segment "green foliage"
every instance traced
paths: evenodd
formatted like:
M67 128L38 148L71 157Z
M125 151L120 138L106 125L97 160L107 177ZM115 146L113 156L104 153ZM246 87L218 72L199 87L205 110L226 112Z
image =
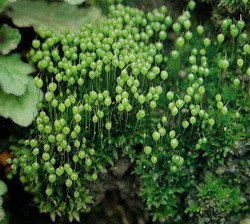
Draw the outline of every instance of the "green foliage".
M5 215L5 213L2 207L3 202L3 198L2 197L7 191L7 187L5 183L1 180L0 181L0 222L4 219Z
M244 3L244 1L242 0L220 0L218 6L226 7L227 8L232 12L233 12L237 11L242 13L246 12L246 10L250 8L249 3Z
M16 29L14 29L5 24L0 28L0 52L4 55L8 54L12 50L16 49L16 48L19 43L21 39L21 36L18 30Z
M78 5L83 3L84 2L86 1L84 0L65 0L65 2L66 2L73 5Z
M25 185L25 189L34 194L35 201L39 206L41 211L50 213L53 221L57 215L78 220L80 212L88 212L94 200L92 186L105 167L120 156L128 155L135 166L134 172L138 175L141 184L140 195L153 219L169 223L179 223L183 221L184 211L198 217L198 213L211 202L217 206L205 213L205 218L217 217L216 222L226 222L226 216L239 209L241 202L239 195L244 187L238 185L232 189L224 180L208 175L204 183L204 175L227 162L235 153L238 140L246 141L246 137L249 132L249 106L250 47L243 19L233 21L227 18L223 23L218 35L213 32L213 27L196 26L191 16L193 7L189 5L190 11L185 11L174 21L165 6L146 13L145 11L119 5L110 7L108 18L97 27L86 25L75 32L66 31L58 36L58 27L54 28L55 33L42 29L37 29L39 38L34 40L28 58L39 68L39 73L34 79L34 83L45 92L44 102L39 106L40 112L35 122L35 129L30 139L26 140L23 146L12 151L15 157L11 162L13 174L19 173L21 182ZM198 194L192 195L192 189L199 183ZM194 203L187 204L187 197L194 198Z
M215 24L215 25L219 26L221 23L223 19L228 18L234 19L234 18L238 19L239 17L243 17L247 25L249 23L250 7L250 1L248 0L200 0L198 1L205 2L211 5L212 9L213 7L211 14L212 14L212 18Z
M22 126L28 126L36 115L37 113L36 105L42 96L41 91L37 91L31 79L28 75L32 72L32 67L20 60L20 57L17 53L12 55L4 56L0 56L0 88L0 98L1 102L0 109L0 115L6 118L11 118L16 123ZM95 22L102 18L100 10L96 8L92 8L85 11L85 9L79 9L75 6L70 6L66 3L53 3L49 4L44 1L28 1L23 0L10 3L10 7L4 12L12 18L16 26L23 27L32 26L36 29L44 28L48 29L50 28L59 33L60 32L65 29L65 23L71 30L75 30L84 23L89 22ZM0 30L0 52L4 55L9 54L11 50L15 50L21 39L21 36L17 29L13 29L7 25L3 25ZM1 1L1 10L7 3L7 1ZM92 19L94 14L96 19Z
M65 30L67 28L73 31L78 31L80 27L84 24L89 23L95 24L103 20L103 17L100 9L94 7L86 9L80 8L82 9L76 7L78 6L70 5L67 3L60 3L56 2L48 3L45 1L18 0L10 5L10 9L6 10L6 14L10 17L15 25L19 27L28 27L32 26L36 30L43 29L50 30L58 34Z
M33 119L37 113L37 104L42 97L42 92L36 88L30 76L28 76L33 70L31 65L23 62L19 54L9 54L12 50L16 49L21 39L21 36L18 30L10 27L5 24L0 27L0 53L4 55L0 55L0 102L1 100L0 109L0 116L12 119L16 123L22 126L26 126L30 125ZM1 1L2 7L3 7L8 3Z
M204 223L225 223L225 218L229 216L231 211L231 213L236 212L241 209L241 205L242 201L240 193L240 189L238 186L234 187L230 185L226 185L220 177L216 177L208 173L205 178L204 183L200 184L197 188L198 192L193 193L195 194L194 199L189 201L189 205L184 212L187 213L192 217L195 213L199 213L200 223L202 219Z
M22 126L26 126L30 125L33 119L37 113L37 104L42 97L42 93L34 84L31 77L27 75L32 72L32 67L25 63L20 60L20 55L16 54L6 56L0 56L0 98L1 102L0 107L0 115L6 118L10 118L16 123Z
M20 60L20 55L16 54L11 54L13 55L5 56L0 56L0 85L2 89L3 92L7 94L12 94L18 96L19 96L23 95L26 91L28 82L30 81L30 77L28 76L32 71L32 67L28 64L25 63Z
M37 89L33 82L32 78L28 77L28 82L26 86L25 87L26 89L24 94L20 96L17 96L13 94L7 94L1 90L0 91L0 98L1 102L0 107L0 115L4 117L5 118L9 118L11 119L17 124L25 127L31 124L34 118L36 117L37 113L37 106L38 102L42 99L43 95L41 91Z
M0 0L0 14L2 12L6 5L8 1L9 0Z
M0 196L4 195L7 191L7 187L5 183L1 180L0 181Z
M153 221L159 220L163 222L168 219L177 220L181 218L180 215L179 210L181 206L180 195L185 192L185 190L189 184L186 176L184 172L179 170L175 175L169 171L171 166L171 155L166 150L166 149L156 154L159 159L158 163L157 161L157 166L151 165L147 158L142 155L141 159L137 161L137 166L135 171L140 177L142 184L142 189L140 195L145 202L148 210L149 210L153 218Z

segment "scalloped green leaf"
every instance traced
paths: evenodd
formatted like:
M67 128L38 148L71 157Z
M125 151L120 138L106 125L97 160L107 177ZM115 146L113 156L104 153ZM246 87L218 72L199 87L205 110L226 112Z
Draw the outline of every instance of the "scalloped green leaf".
M6 5L8 1L9 0L0 0L0 12L2 12Z
M10 4L9 10L5 10L7 15L12 18L14 24L19 27L28 27L32 26L35 29L44 28L42 29L50 30L58 34L62 32L69 28L72 32L77 32L81 26L87 23L96 24L102 21L104 16L101 14L101 10L95 7L85 8L79 8L75 5L70 5L65 2L60 3L56 2L47 3L46 1L42 1L18 0L17 2Z
M8 25L4 24L0 29L0 52L5 55L16 48L20 42L21 38L21 36L18 30L10 27Z
M78 5L83 3L84 2L86 1L84 0L63 0L66 2L73 5Z
M0 220L1 224L5 224L3 222L5 217L5 213L3 209L0 207Z
M0 196L1 196L7 192L7 187L5 183L1 180L0 181Z
M29 82L29 78L27 75L32 72L32 67L28 64L21 61L20 56L19 54L11 54L13 55L4 56L0 56L0 86L4 93L9 94L13 94L17 96L20 96L24 94L26 90L28 82Z
M43 93L35 86L32 78L28 76L28 80L27 89L24 95L20 96L16 96L12 94L7 94L0 90L0 116L2 116L5 118L9 118L19 125L26 127L30 125L37 114L37 104L43 97Z

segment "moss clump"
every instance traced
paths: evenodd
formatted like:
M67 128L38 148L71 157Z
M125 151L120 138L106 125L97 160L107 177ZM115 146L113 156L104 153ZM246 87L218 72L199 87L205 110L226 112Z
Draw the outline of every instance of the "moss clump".
M13 172L19 172L21 182L25 185L25 189L33 193L41 211L50 213L53 220L57 215L79 220L79 212L89 211L90 205L94 199L91 187L105 167L122 154L129 155L131 162L136 161L135 173L139 175L142 186L140 194L154 220L171 220L175 222L182 219L183 212L182 195L187 193L204 169L209 169L223 163L233 151L233 145L242 135L249 110L249 86L247 85L250 74L249 61L250 48L247 35L244 31L244 22L228 20L223 24L221 33L217 36L211 35L211 30L201 25L196 26L191 16L192 11L185 11L174 21L164 6L147 13L118 4L111 7L106 21L100 27L84 26L76 33L66 31L62 36L55 35L53 31L39 30L40 39L33 40L33 47L29 53L30 61L38 66L39 72L34 79L35 84L45 92L44 101L39 105L40 113L36 120L32 137L24 142L24 148L13 151L16 158L11 161ZM140 146L140 152L134 146ZM188 5L191 10L195 7Z

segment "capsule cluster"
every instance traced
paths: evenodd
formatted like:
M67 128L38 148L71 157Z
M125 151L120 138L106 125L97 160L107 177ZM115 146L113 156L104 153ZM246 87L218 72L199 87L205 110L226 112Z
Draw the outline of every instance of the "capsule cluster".
M222 32L215 38L206 36L204 27L200 25L196 26L192 24L191 13L187 10L174 21L165 6L147 13L137 9L119 5L111 5L107 19L99 27L83 26L77 34L67 31L60 36L46 30L37 30L39 38L34 40L28 56L31 62L38 66L39 73L34 79L34 83L44 91L44 101L38 105L40 112L35 121L35 133L30 139L25 141L25 147L12 162L13 173L20 167L20 180L26 186L26 190L34 192L41 211L50 212L52 216L68 216L72 219L79 220L79 212L87 211L92 199L86 186L92 181L96 181L103 168L113 157L114 151L120 148L132 147L136 144L143 143L143 154L148 160L148 167L157 166L162 150L168 150L171 158L169 162L169 172L177 172L184 165L184 159L179 150L184 147L190 134L197 135L197 142L193 149L200 150L203 144L207 144L206 129L211 129L222 116L228 116L238 120L240 116L240 108L236 108L234 104L222 100L223 84L234 86L235 91L249 91L246 81L242 79L243 75L250 76L249 58L250 52L247 34L243 31L244 23L241 19L235 23L229 19L222 22ZM222 45L228 41L234 41L232 52L226 52ZM191 0L188 5L189 10L193 10L195 3ZM119 140L120 135L127 138L122 144ZM216 87L216 97L212 84Z

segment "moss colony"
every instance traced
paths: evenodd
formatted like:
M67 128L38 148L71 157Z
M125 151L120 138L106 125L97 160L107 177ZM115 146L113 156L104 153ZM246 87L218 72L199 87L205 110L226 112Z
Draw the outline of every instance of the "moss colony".
M231 214L248 209L247 200L243 200L240 194L247 187L247 183L224 179L223 175L209 174L219 166L226 163L228 158L235 153L240 141L245 141L249 132L249 104L250 48L248 36L244 30L245 24L242 19L235 20L227 19L223 20L220 31L206 32L207 26L196 25L191 16L195 4L192 0L188 5L187 10L175 20L169 15L166 6L147 13L138 9L126 7L120 4L110 7L108 17L98 28L89 25L83 26L77 34L66 31L64 35L59 36L48 30L37 30L39 37L32 42L33 47L29 53L30 61L36 65L40 71L34 79L35 84L44 91L44 101L38 105L40 113L35 122L35 129L30 139L25 141L22 148L14 151L15 158L11 160L13 173L19 173L21 182L25 185L25 189L34 194L34 199L41 211L50 213L53 220L58 216L79 220L80 212L88 212L94 199L91 187L105 168L120 156L128 155L134 165L134 172L139 177L141 185L140 195L153 220L180 222L185 212L193 219L198 219L201 212L213 223L223 223ZM194 180L206 176L199 188L195 188ZM210 205L214 211L206 212Z

